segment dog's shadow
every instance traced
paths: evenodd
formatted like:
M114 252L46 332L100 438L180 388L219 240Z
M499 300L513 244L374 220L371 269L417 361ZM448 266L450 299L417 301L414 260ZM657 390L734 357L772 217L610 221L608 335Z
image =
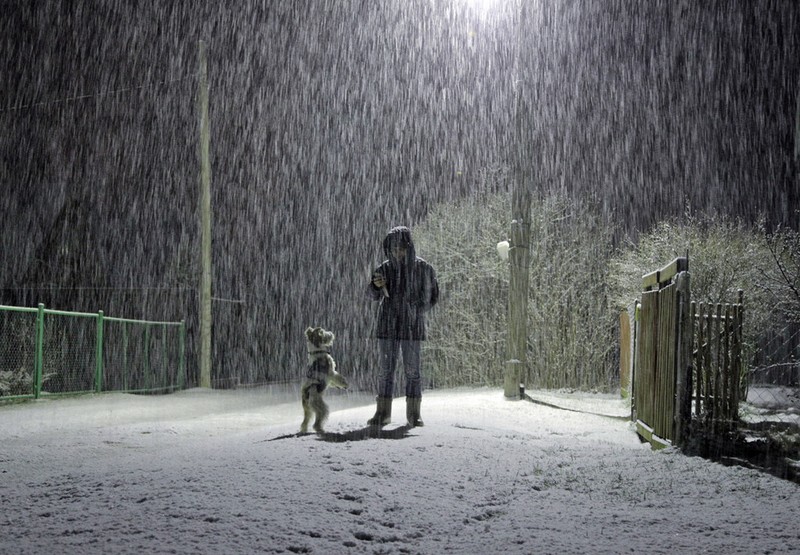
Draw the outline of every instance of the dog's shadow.
M368 426L361 429L343 432L331 432L313 433L313 432L289 434L273 438L266 441L272 441L297 437L302 437L312 435L316 435L318 440L334 443L339 443L372 439L387 439L398 440L410 437L409 432L412 428L409 424L394 428L386 429L375 426Z

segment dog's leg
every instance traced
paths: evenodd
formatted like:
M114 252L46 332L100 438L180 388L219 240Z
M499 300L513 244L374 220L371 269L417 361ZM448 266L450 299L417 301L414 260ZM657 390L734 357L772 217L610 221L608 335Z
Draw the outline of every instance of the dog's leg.
M301 394L301 399L304 415L303 421L302 421L300 429L300 433L307 433L308 425L311 419L312 413L312 408L310 404L309 395L309 387L306 383L302 389Z
M316 414L316 418L313 427L317 433L322 433L324 424L328 417L329 413L329 409L322 396L322 394L312 390L310 400L313 410Z

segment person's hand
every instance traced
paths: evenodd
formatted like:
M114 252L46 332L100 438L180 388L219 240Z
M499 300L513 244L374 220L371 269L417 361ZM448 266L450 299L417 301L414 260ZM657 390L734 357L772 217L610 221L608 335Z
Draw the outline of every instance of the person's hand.
M373 276L372 282L375 287L379 289L383 289L386 285L386 280L384 276L380 273L376 272Z

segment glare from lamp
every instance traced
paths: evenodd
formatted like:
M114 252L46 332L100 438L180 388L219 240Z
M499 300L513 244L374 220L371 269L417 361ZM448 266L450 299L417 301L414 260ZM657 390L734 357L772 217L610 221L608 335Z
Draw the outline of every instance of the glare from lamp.
M509 252L510 247L509 242L505 240L497 243L497 250L499 257L503 260L508 260Z
M467 3L478 10L480 12L485 13L494 8L498 2L498 0L468 0Z

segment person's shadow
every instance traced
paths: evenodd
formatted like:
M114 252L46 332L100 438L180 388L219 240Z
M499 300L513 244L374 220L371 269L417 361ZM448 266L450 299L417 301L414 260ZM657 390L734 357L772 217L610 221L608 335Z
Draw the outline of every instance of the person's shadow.
M410 426L408 424L390 429L386 429L375 426L368 426L361 429L345 432L324 432L317 437L322 441L337 443L339 442L358 441L370 439L391 439L395 440L402 439L409 437Z
M272 441L310 435L317 435L318 440L334 443L339 443L353 441L359 441L371 439L390 439L394 440L403 439L410 436L408 432L413 428L407 424L396 428L386 429L375 426L368 426L361 429L343 432L324 432L320 434L316 434L312 432L289 434L272 438L266 441Z

